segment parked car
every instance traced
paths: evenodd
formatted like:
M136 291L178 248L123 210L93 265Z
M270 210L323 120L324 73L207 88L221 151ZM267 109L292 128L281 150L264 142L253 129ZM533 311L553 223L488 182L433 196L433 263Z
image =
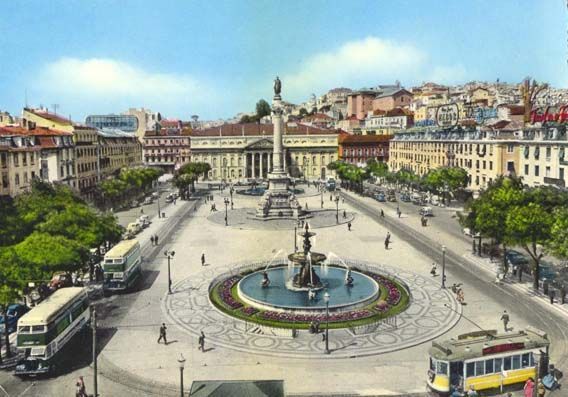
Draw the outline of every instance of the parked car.
M521 266L521 267L525 272L529 272L530 268L530 264L528 258L521 253L515 250L509 249L508 249L505 256L510 265L515 266Z
M142 226L138 220L137 221L129 223L127 226L125 234L125 238L127 239L131 239L132 238L142 230Z
M150 197L146 197L143 203L143 205L149 205L153 203L153 199L152 196L148 196Z
M402 193L400 196L400 200L403 202L410 202L411 200L410 195L406 193Z
M27 306L20 304L10 304L7 309L5 316L0 314L0 334L4 334L7 329L8 334L9 333L15 332L17 328L17 323L20 317L21 317L30 310Z
M380 202L386 202L386 198L384 194L385 193L378 193L374 195L375 200L379 201Z
M171 193L167 195L165 201L167 202L165 203L170 203L174 201L175 197L172 193Z
M56 272L52 277L52 278L49 284L49 288L54 291L55 290L62 288L69 287L73 286L73 281L71 275L71 274L64 272Z
M141 215L138 220L138 221L141 225L143 229L144 228L148 227L151 223L151 222L148 215Z
M539 279L546 279L551 281L556 279L558 272L553 264L550 263L545 261L541 260L539 268Z
M427 206L423 206L419 211L419 214L423 216L433 216L432 208Z

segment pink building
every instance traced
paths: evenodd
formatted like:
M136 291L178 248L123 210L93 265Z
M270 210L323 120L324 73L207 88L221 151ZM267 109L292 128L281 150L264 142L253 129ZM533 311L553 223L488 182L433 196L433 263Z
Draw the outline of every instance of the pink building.
M405 89L398 89L395 91L388 91L378 95L376 97L372 102L372 110L381 110L388 111L394 109L398 107L402 108L403 107L409 106L412 101L413 97L412 93L411 93Z
M155 166L163 169L167 172L171 173L178 169L183 165L190 162L190 137L185 130L180 130L174 135L169 135L164 131L147 131L144 137L143 144L143 152L144 164L148 166Z
M362 120L366 117L368 112L373 110L373 101L377 95L376 91L363 91L358 91L347 95L347 117L355 116L358 120Z

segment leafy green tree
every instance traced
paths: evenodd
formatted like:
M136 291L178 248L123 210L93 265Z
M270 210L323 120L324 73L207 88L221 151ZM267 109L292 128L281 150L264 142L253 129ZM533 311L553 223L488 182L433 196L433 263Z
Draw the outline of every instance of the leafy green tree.
M423 186L427 188L428 190L436 192L438 194L442 194L445 202L450 198L446 197L449 192L454 193L458 190L467 187L468 175L465 169L458 167L440 167L429 171L423 178Z
M8 196L0 198L0 226L0 247L13 244L19 241L23 238L24 230L20 220L18 210L12 198Z
M565 259L568 258L568 208L558 207L554 214L554 222L551 229L550 239L547 243L547 249L552 253L557 256Z
M263 99L260 99L256 104L256 115L259 120L263 117L271 114L271 108L267 101Z
M185 173L179 175L175 177L173 181L174 185L178 189L179 193L182 198L187 198L189 195L189 188L194 182L197 178L196 174L190 173Z
M211 170L211 166L207 163L203 162L191 162L184 165L179 169L178 173L178 177L185 174L190 175L191 179L191 190L195 192L195 181L198 180L199 176L203 175L205 177L209 172Z
M507 215L506 224L507 235L511 242L522 246L532 259L534 264L533 268L534 278L533 283L535 290L538 290L538 286L541 259L544 255L543 247L547 244L550 237L551 230L554 222L553 215L549 212L541 205L537 203L532 202L525 205L519 205L512 208Z

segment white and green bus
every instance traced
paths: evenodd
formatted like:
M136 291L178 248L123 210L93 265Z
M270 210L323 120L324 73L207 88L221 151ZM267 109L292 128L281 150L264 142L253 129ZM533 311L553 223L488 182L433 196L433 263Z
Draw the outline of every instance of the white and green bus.
M129 289L137 280L141 274L141 250L139 242L135 239L131 240L124 240L120 242L105 254L103 263L104 279L104 289L110 291L123 291Z
M19 319L17 330L17 348L23 351L25 358L17 364L15 371L16 375L30 375L45 374L51 372L54 368L53 364L56 359L57 354L69 341L74 335L87 325L90 320L89 300L87 290L81 287L60 288Z

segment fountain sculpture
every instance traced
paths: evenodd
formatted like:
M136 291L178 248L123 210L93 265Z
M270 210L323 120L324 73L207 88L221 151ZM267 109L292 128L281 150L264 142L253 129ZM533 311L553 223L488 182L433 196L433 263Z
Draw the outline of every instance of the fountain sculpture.
M323 288L324 286L319 277L315 271L314 266L318 266L327 259L323 253L311 252L311 243L310 238L316 235L314 233L309 231L309 226L307 222L304 231L297 234L304 238L303 245L303 252L296 252L289 255L288 258L294 265L299 265L300 269L298 273L294 275L292 282L293 287L297 289L306 290L310 289L315 290Z

